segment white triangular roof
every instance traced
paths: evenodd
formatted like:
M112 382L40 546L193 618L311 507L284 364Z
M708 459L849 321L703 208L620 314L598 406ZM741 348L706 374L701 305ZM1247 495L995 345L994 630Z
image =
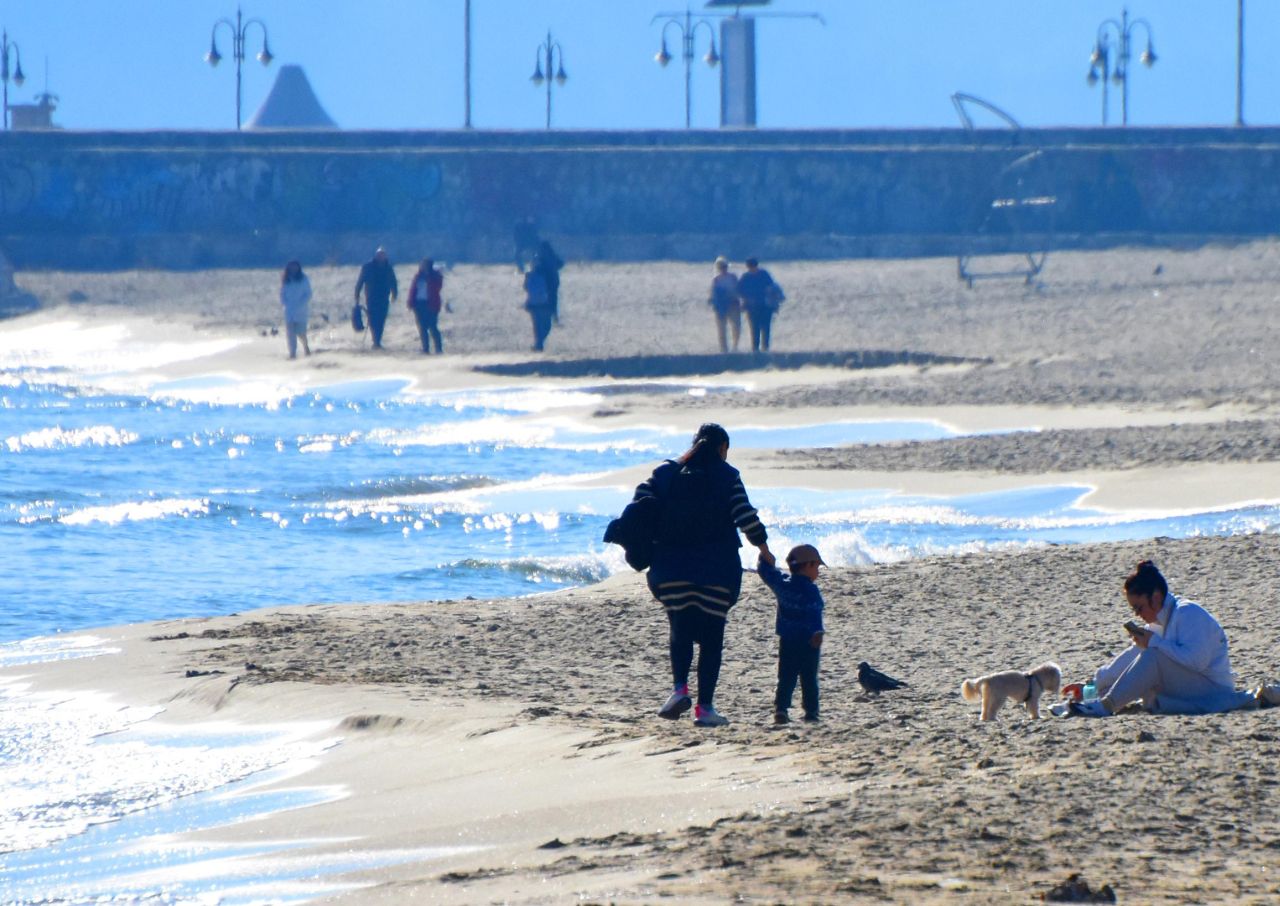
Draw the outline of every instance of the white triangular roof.
M324 110L311 87L300 65L282 65L270 92L250 121L246 125L246 129L336 129L337 125Z

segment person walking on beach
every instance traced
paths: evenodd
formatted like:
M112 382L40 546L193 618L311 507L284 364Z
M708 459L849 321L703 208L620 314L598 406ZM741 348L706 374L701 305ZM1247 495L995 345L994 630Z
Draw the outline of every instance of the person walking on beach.
M283 307L288 354L288 359L297 359L297 346L300 341L305 356L311 355L307 337L307 328L309 320L309 303L312 297L312 289L308 278L303 272L299 261L291 260L286 265L282 275L280 294L280 303Z
M423 354L430 354L430 341L434 342L436 354L442 354L442 340L438 325L439 316L443 306L442 296L443 274L435 268L433 259L423 259L418 270L413 279L408 294L408 306L415 316L420 336Z
M758 575L774 593L777 600L776 631L779 637L778 680L775 697L774 724L790 723L789 712L797 679L801 686L805 722L819 721L819 695L818 672L821 648L825 635L823 619L824 600L816 584L819 568L826 565L814 545L802 544L793 548L786 557L790 575L786 577L777 569L772 556L760 555L757 567Z
M767 544L767 531L750 502L738 471L728 464L729 437L723 426L708 423L699 428L688 451L675 460L664 461L635 491L634 502L650 496L659 502L647 586L663 606L669 623L669 654L675 688L657 713L664 718L676 720L693 706L688 683L696 644L698 649L695 725L707 727L725 726L729 722L714 709L714 695L719 675L728 613L739 598L742 572L739 530L765 559L773 559Z
M390 301L398 298L398 286L394 269L383 246L375 251L374 257L363 265L355 289L355 301L359 303L361 290L364 289L366 305L374 349L382 349L382 336L390 305Z
M722 256L715 259L715 273L712 280L708 304L712 307L715 314L719 348L722 353L727 353L729 349L727 334L731 328L733 352L738 352L741 329L741 308L739 296L738 279L729 269L729 262Z
M555 252L549 241L540 241L533 265L534 269L541 272L546 285L551 321L559 325L558 308L558 296L560 285L560 271L564 266L564 262Z
M532 350L540 352L544 350L546 339L552 327L552 310L544 272L537 267L535 262L535 266L525 273L523 283L525 295L524 308L530 315L533 333L533 343Z
M770 346L771 321L783 298L782 291L767 270L760 268L757 259L749 258L745 260L746 270L738 280L738 293L747 316L753 352L768 351Z
M1153 713L1194 714L1216 713L1250 705L1255 697L1248 692L1235 690L1227 639L1220 623L1200 605L1180 599L1170 592L1166 581L1152 560L1143 560L1124 582L1124 593L1132 612L1145 627L1134 621L1124 624L1133 644L1094 674L1093 681L1101 698L1071 704L1070 713L1088 717L1109 717L1135 701Z

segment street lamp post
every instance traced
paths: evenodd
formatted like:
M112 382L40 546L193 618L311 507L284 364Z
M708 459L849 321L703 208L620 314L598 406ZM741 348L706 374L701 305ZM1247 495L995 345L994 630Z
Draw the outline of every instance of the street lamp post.
M681 23L678 13L659 13L651 20L651 24L664 16L670 17L664 22L661 35L661 47L654 60L664 67L673 59L668 51L666 38L668 29L673 26L680 30L681 46L681 55L684 67L685 97L685 117L687 129L691 127L691 76L692 62L695 55L695 38L697 30L701 27L705 27L709 35L710 47L704 59L708 66L713 68L721 61L716 49L714 28L708 20L703 19L693 22L691 13L687 7Z
M1095 43L1090 59L1090 70L1087 78L1088 84L1093 85L1102 82L1102 125L1108 125L1108 79L1112 80L1121 87L1122 125L1128 125L1128 92L1132 34L1134 29L1140 26L1146 31L1147 46L1138 58L1141 63L1150 69L1156 61L1150 24L1144 19L1129 20L1127 9L1123 9L1121 20L1105 19L1098 27Z
M1235 126L1244 126L1243 109L1244 86L1243 71L1244 49L1244 0L1237 0L1237 43L1236 66L1236 117Z
M559 43L553 40L549 30L546 40L538 45L535 52L535 71L530 79L536 87L546 82L546 129L551 129L552 101L552 81L561 86L568 80L563 65L563 51ZM545 56L545 77L543 70L543 60ZM553 62L556 64L553 77Z
M17 87L21 87L26 79L21 67L19 46L8 38L7 29L0 32L0 80L3 84L3 121L5 130L9 130L9 116L8 87L11 77L9 62L9 55L11 48L15 57L15 68L12 74L12 80Z
M227 18L219 18L212 27L210 51L205 55L205 59L211 66L216 67L222 58L216 45L216 35L219 27L225 25L231 32L233 44L233 57L236 69L236 129L240 130L242 121L241 106L242 63L245 58L245 44L248 28L255 24L261 29L263 41L262 49L255 57L265 66L269 66L273 59L269 46L266 26L260 19L254 18L244 20L238 6L234 23Z
M470 129L472 125L471 118L471 0L464 0L464 128Z

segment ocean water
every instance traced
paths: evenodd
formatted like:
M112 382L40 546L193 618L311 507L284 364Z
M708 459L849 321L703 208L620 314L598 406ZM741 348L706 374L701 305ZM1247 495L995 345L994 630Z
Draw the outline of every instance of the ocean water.
M67 369L31 367L0 373L0 548L0 642L90 627L179 616L229 613L269 605L348 601L409 601L516 595L593 582L624 566L619 550L601 543L604 527L629 499L630 486L601 479L617 469L650 465L681 451L688 438L660 425L614 428L603 418L585 424L561 414L585 403L604 402L618 387L538 391L517 387L480 392L420 393L406 380L352 383L302 391L255 387L226 376L157 384L127 392L106 389ZM750 491L780 549L796 538L818 543L831 563L855 563L1017 544L1268 530L1277 524L1273 505L1219 512L1109 514L1079 507L1085 487L1048 485L1028 490L945 499L873 491L837 492L752 486ZM952 432L935 422L838 422L782 429L730 426L736 447L818 446L867 440L944 437ZM709 388L669 385L665 393L707 392Z
M306 388L221 373L177 382L163 375L166 364L234 346L233 340L147 344L126 329L69 324L0 332L0 667L65 657L111 656L91 639L61 640L59 633L136 621L238 612L268 605L348 601L423 601L520 595L594 582L625 567L620 551L600 542L605 527L631 496L631 485L609 475L680 453L688 436L660 423L622 426L570 414L604 407L625 385L614 383L431 392L404 378ZM157 712L99 698L46 696L15 681L0 685L0 884L19 903L49 898L85 903L112 893L141 901L167 889L168 902L303 900L321 888L292 881L284 846L269 853L173 847L169 835L343 794L301 786L265 796L252 791L275 772L300 770L338 741L327 727L212 726L177 732ZM749 489L779 551L800 540L816 543L833 566L1038 544L1277 530L1280 508L1273 502L1212 511L1101 512L1080 505L1088 487L1049 484L1010 492L954 497L929 497L882 491L835 492L751 484ZM940 423L839 421L777 429L756 426L727 424L736 448L804 447L874 440L940 438L955 433ZM658 396L752 392L750 385L669 382L630 386ZM321 875L345 870L340 860L315 869ZM376 858L430 858L421 853ZM115 766L145 765L141 774Z
M686 439L659 425L624 429L576 422L560 414L570 407L605 401L617 386L548 392L520 388L443 394L417 393L406 379L348 383L299 392L218 376L115 390L128 382L119 371L103 376L61 367L25 365L0 374L0 544L9 553L0 574L6 606L0 610L0 640L163 617L224 613L277 604L354 601L397 601L511 595L597 581L622 564L620 555L600 542L605 523L626 503L628 488L582 488L585 479L678 453ZM814 444L881 436L938 437L948 432L933 422L896 424L851 423L814 426L805 435ZM735 432L739 444L767 447L793 443L792 432L745 427ZM671 384L649 392L709 392Z

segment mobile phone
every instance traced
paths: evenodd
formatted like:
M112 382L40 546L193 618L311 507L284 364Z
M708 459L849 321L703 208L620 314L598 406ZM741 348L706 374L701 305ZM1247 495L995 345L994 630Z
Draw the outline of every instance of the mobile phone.
M1129 620L1124 623L1124 627L1131 635L1135 635L1147 632L1144 626L1133 620Z

